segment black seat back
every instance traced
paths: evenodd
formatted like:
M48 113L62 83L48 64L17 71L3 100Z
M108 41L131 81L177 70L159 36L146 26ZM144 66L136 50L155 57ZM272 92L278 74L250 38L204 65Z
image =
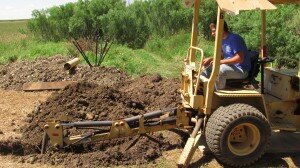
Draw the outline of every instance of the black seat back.
M251 60L251 68L249 72L248 77L246 79L250 80L248 81L251 82L255 81L255 79L257 76L259 72L260 66L259 61L258 63L259 57L259 52L250 50L248 52L248 56L250 56Z
M233 87L241 87L246 84L256 84L258 83L255 79L257 76L260 70L259 56L259 52L250 50L248 52L248 56L250 56L251 60L251 68L249 72L248 71L248 76L244 79L230 79L226 80L226 85Z

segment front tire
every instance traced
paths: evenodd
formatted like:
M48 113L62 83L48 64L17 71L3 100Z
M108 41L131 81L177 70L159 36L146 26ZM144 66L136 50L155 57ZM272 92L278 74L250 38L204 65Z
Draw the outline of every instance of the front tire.
M265 152L268 146L271 133L270 125L265 116L258 110L252 106L245 104L237 103L224 107L220 107L212 114L208 120L205 132L206 141L209 148L216 157L223 163L227 165L237 167L242 166L246 166L251 164L258 160Z

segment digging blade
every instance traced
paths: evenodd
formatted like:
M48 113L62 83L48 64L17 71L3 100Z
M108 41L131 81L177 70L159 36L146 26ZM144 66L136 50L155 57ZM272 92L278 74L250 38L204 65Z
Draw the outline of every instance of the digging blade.
M187 141L185 146L180 156L179 160L177 164L177 166L181 168L182 167L187 168L195 152L198 147L200 140L202 134L200 129L203 122L203 119L199 119L197 122L192 134L191 135L191 136Z

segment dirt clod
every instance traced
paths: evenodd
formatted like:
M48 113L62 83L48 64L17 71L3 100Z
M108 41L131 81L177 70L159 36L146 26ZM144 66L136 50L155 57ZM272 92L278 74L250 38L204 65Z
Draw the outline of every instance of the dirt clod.
M84 118L88 120L93 120L95 115L92 113L87 113L86 117Z

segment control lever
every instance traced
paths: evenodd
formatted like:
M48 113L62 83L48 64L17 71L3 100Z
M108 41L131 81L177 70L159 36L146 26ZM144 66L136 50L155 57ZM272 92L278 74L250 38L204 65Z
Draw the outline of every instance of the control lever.
M265 57L261 58L259 58L258 61L259 65L260 63L261 69L261 94L264 94L264 68L266 63L273 62L274 60L273 58Z

